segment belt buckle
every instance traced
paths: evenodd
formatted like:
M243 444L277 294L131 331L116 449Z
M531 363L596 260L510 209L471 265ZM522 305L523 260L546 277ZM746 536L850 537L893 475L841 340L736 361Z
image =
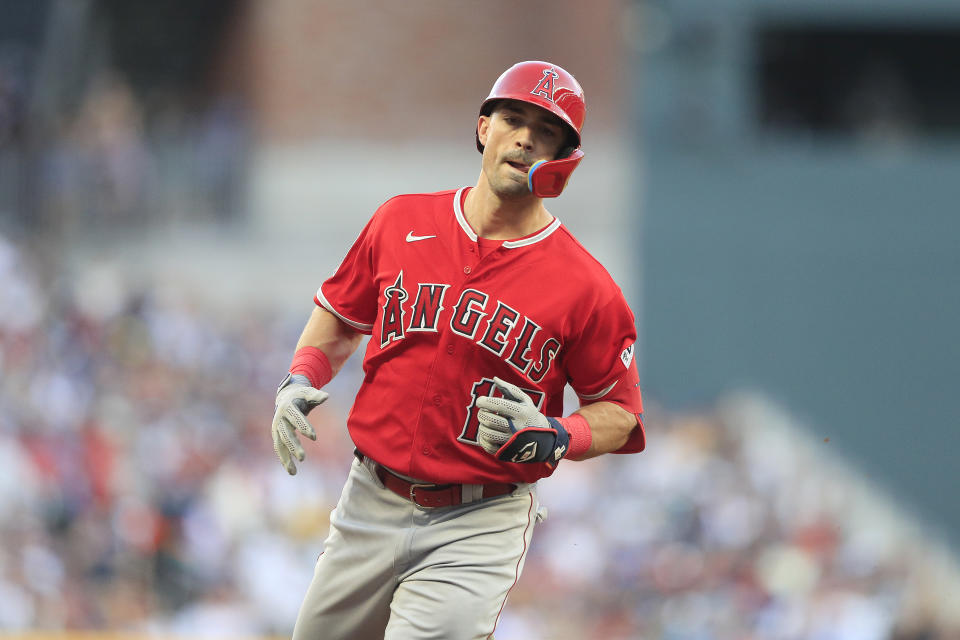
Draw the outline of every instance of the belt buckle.
M425 488L434 487L435 485L431 483L411 483L409 490L409 497L410 501L424 508L433 508L427 505L420 505L417 501L415 497L415 492L417 488Z

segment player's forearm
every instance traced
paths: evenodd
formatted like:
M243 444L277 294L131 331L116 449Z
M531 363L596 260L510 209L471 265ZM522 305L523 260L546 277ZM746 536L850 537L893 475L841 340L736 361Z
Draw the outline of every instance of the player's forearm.
M624 446L637 424L636 416L630 413L619 406L610 402L597 402L583 407L576 412L586 419L590 427L591 442L587 451L575 459L583 460L618 450Z
M323 352L329 362L334 376L357 348L362 340L363 335L341 321L327 310L321 307L315 307L301 335L296 347L297 350L309 346L318 348Z

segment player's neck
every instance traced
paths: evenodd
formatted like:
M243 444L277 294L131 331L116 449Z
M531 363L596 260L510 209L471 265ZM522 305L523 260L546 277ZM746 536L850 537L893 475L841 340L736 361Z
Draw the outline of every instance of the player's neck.
M467 193L464 205L464 214L469 224L479 237L497 240L507 240L527 236L546 226L553 220L553 216L546 210L541 199L531 196L527 198L507 199L499 198L482 179L478 185Z

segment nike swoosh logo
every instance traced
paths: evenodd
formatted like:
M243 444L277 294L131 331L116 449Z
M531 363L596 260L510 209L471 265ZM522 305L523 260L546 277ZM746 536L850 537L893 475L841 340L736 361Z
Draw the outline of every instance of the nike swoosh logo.
M421 240L429 239L437 237L435 235L426 235L422 236L414 235L411 230L406 237L406 242L413 242Z

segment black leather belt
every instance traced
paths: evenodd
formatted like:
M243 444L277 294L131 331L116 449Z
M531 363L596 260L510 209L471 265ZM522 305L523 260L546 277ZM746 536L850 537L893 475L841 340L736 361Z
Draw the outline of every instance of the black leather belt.
M411 482L397 475L387 468L371 459L370 462L375 474L385 487L400 496L422 507L429 508L449 507L463 504L463 484L439 484ZM507 483L492 483L482 485L482 494L481 498L486 499L509 494L516 489L518 485ZM367 458L361 453L355 450L355 455L362 462Z

